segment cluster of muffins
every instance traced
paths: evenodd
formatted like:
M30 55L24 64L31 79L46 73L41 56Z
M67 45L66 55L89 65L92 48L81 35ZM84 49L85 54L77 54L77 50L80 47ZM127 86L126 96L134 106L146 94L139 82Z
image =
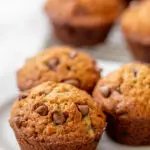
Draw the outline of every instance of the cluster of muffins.
M74 48L65 46L58 46L49 48L26 60L24 66L17 71L17 82L20 93L11 110L10 124L14 132L21 149L24 150L95 150L105 129L107 134L114 140L120 143L130 145L150 145L150 65L137 62L127 64L110 73L106 77L101 77L101 69L97 66L96 61L89 56L85 52L78 51ZM56 36L62 41L69 44L78 45L90 45L97 44L104 41L114 23L131 0L113 0L109 1L99 0L47 0L45 10L53 25ZM150 5L150 1L146 0L142 2L137 2L127 8L122 17L121 22L122 30L126 40L136 59L148 62L150 61L150 22L148 18Z
M24 66L17 72L17 77L18 87L21 91L11 110L10 124L14 132L20 146L21 150L40 150L44 149L51 150L95 150L106 127L106 131L111 138L120 143L130 145L150 145L150 94L150 65L136 62L127 64L115 71L102 78L100 75L100 70L93 59L85 53L77 51L73 48L69 47L51 47L31 58L26 61Z

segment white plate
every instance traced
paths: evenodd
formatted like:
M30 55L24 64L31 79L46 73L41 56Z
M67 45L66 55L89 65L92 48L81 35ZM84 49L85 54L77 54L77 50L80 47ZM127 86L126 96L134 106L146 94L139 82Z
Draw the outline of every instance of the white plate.
M19 150L19 148L16 140L12 130L11 129L8 122L10 113L10 111L13 101L14 101L17 90L15 82L15 78L14 73L11 73L8 75L0 78L1 87L3 87L3 89L8 89L8 91L3 91L4 94L3 99L3 103L0 104L0 150ZM138 150L150 150L150 147L130 147L119 144L114 142L110 139L104 134L101 141L99 147L98 145L98 150ZM104 70L103 75L104 75L113 70L117 69L121 64L114 62L102 61L98 61L98 63Z

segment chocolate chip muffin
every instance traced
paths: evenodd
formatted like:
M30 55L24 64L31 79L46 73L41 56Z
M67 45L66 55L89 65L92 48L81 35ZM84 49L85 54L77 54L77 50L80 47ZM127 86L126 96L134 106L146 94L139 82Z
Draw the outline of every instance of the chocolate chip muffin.
M123 33L126 40L128 46L135 59L145 62L150 62L150 21L149 17L150 11L150 1L148 0L144 0L140 2L136 2L136 4L131 5L125 12L122 17L121 24Z
M17 139L20 146L21 150L95 150L105 127L105 117L97 105L87 93L71 85L64 83L58 83L46 82L30 90L30 92L26 94L21 95L18 99L13 106L11 113L10 124L15 133Z
M103 111L107 114L108 118L107 120L108 122L107 133L115 140L121 143L131 145L150 145L150 66L146 64L136 63L131 63L126 65L125 65L118 70L111 73L98 82L93 94L95 101L99 104Z
M50 21L50 25L51 23L53 24L54 32L57 38L66 43L75 45L79 46L84 45L92 45L97 44L104 41L106 38L113 24L118 17L122 11L124 7L124 4L119 0L110 0L112 1L104 0L66 0L47 0L47 2L45 8L48 17Z
M83 52L78 52L74 49L69 47L52 47L42 52L41 52L35 56L27 60L24 66L18 71L17 76L18 86L21 91L27 90L43 82L48 81L63 82L71 84L88 92L91 92L100 77L100 69L97 68L96 63L96 62Z

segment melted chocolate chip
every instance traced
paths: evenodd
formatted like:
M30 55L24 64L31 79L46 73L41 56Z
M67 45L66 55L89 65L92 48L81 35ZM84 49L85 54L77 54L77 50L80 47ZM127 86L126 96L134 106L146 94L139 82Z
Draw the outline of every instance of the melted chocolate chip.
M67 70L70 71L71 69L71 67L69 66L67 66Z
M89 109L88 105L79 105L77 106L79 111L81 112L83 116L87 115L89 113Z
M70 58L73 59L77 56L77 53L78 52L74 51L70 53Z
M53 122L57 125L61 125L65 123L66 119L66 118L62 112L55 111L54 113L53 111L52 118Z
M57 67L59 63L59 59L57 58L53 58L51 59L47 62L46 63L47 67L52 70L55 71L56 71Z
M134 68L133 71L135 77L137 77L138 74L138 70Z
M37 105L34 109L36 113L40 114L42 116L46 116L48 113L48 106L44 105L46 104L40 104L42 105Z
M65 112L63 113L65 118L67 119L69 116L68 112Z
M19 100L27 98L28 94L27 92L21 92L18 97L18 101Z
M100 91L104 97L109 97L111 93L110 88L107 86L101 86L100 89Z
M73 79L67 79L69 80L65 80L62 82L67 83L73 85L77 87L81 86L80 85L79 80Z

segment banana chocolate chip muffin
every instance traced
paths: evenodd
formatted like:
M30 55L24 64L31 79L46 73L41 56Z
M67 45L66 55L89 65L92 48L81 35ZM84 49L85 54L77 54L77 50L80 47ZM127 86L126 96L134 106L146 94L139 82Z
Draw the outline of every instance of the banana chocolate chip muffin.
M98 82L93 94L95 101L99 104L103 111L107 114L108 117L107 122L108 120L107 132L113 139L121 143L131 145L150 145L150 66L146 64L136 63L131 63L126 65L125 65L118 70L111 73Z
M56 37L62 41L69 44L78 45L76 46L83 45L90 45L97 44L104 41L106 38L113 24L116 20L122 11L124 7L124 4L119 0L66 0L47 0L46 7L45 5L46 12L51 23L53 24L54 30Z
M18 101L14 103L11 113L10 124L15 133L17 139L20 146L21 150L95 150L102 134L106 125L105 121L105 117L98 106L93 100L86 92L79 89L71 85L63 83L58 83L46 82L34 88L32 88L28 94L22 98L20 97Z
M21 91L27 90L43 82L48 81L63 82L71 84L75 86L88 92L91 92L100 77L100 69L96 66L96 62L91 58L89 56L82 52L78 52L74 49L69 47L52 47L48 49L45 49L47 50L41 52L35 56L27 60L24 66L19 70L17 74L18 86Z
M150 21L149 17L150 11L150 1L148 0L144 0L142 1L137 3L130 6L125 12L122 17L122 22L121 20L123 34L124 34L127 44L132 53L135 58L135 59L146 62L150 62Z

